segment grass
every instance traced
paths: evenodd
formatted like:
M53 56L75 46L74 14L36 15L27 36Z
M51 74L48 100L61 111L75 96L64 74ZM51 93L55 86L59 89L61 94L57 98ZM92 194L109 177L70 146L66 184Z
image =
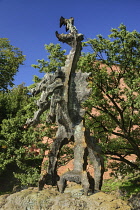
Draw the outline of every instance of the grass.
M113 191L117 191L122 184L122 181L120 180L118 180L114 178L108 180L104 180L104 182L102 188L103 193L104 192L111 193Z
M121 187L120 185L120 190L128 197L129 197L133 194L137 194L140 193L140 177L133 177L135 178L131 177L128 179L128 180L123 182L122 185Z
M124 199L129 198L132 194L136 194L140 193L140 176L137 174L138 175L130 174L129 175L124 178L125 179L120 180L113 178L108 180L104 180L104 183L102 187L102 191L107 193L118 192L119 192L120 196Z

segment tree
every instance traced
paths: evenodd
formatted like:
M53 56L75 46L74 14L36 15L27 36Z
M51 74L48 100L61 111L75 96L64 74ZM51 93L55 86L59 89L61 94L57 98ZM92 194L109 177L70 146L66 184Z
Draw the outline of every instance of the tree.
M38 65L33 64L32 67L40 69L39 70L39 72L55 72L55 71L63 66L64 66L66 58L66 56L64 55L66 51L61 48L60 44L56 44L56 45L52 43L48 44L50 45L45 45L45 49L47 50L48 57L47 55L48 60L46 62L44 59L40 60L39 58L38 63Z
M114 159L121 161L136 169L140 169L139 161L140 159L140 88L140 34L136 31L128 32L125 25L121 24L118 29L112 29L108 39L103 38L100 34L96 39L90 39L82 45L86 47L91 47L93 52L85 54L80 58L79 67L84 71L91 72L90 80L89 82L92 89L92 93L91 95L84 105L87 110L87 118L86 120L87 124L92 130L95 137L100 140L104 153L110 155ZM131 154L135 154L138 160L134 163L127 160L127 155Z
M12 187L9 182L10 176L13 177L13 171L16 178L16 180L20 180L20 184L29 186L37 183L40 173L41 168L40 168L42 161L44 157L44 150L49 147L47 143L42 143L42 136L49 136L49 129L45 129L43 124L36 128L29 128L27 131L24 126L28 117L31 117L32 113L35 109L34 102L34 98L31 97L28 92L28 89L22 85L20 85L10 90L5 92L0 92L1 115L0 140L0 178L3 183L6 177L9 183L5 185L9 191L9 187ZM45 120L42 118L41 123Z
M0 38L0 90L4 90L7 89L8 86L12 87L13 85L13 83L14 77L18 70L19 66L19 65L23 64L23 62L25 59L25 57L19 49L11 45L8 39L6 38Z

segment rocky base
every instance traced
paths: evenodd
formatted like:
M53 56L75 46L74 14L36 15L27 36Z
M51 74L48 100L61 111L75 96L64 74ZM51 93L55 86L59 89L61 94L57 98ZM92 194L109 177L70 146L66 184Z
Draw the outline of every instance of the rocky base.
M3 210L47 210L80 210L116 210L114 209L130 210L131 208L126 202L120 199L118 199L113 195L109 195L102 192L98 192L90 195L88 196L84 196L83 193L81 186L77 185L73 185L75 186L68 187L63 194L59 193L56 188L54 188L50 187L50 188L39 191L35 188L31 188L18 192L11 194L1 195L0 198L0 209Z
M139 210L140 208L140 193L136 194L131 195L130 200L129 198L129 203L132 207L133 210Z

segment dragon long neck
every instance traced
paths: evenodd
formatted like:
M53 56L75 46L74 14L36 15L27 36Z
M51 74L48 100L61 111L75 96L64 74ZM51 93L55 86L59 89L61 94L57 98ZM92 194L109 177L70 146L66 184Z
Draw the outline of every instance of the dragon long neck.
M81 54L82 44L81 46L81 41L77 41L75 38L74 43L70 52L66 60L64 68L65 77L64 88L64 98L67 103L69 102L69 98L71 94L69 91L70 91L70 88L72 84L71 85L72 81L72 75L74 75L77 67L77 63Z

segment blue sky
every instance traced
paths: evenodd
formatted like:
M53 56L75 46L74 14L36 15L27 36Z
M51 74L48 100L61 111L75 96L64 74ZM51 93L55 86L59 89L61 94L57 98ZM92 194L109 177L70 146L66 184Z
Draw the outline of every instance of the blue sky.
M64 28L59 30L59 20L60 16L64 16L66 18L75 17L75 25L80 33L84 34L85 38L95 38L97 34L102 34L105 38L109 34L111 28L116 28L122 23L124 23L129 31L136 30L140 33L140 0L69 0L71 1L63 0L0 0L0 37L9 39L11 44L20 49L26 57L26 62L25 60L24 65L19 68L19 71L15 77L15 85L20 85L23 81L27 86L32 84L33 75L37 75L42 77L37 70L32 67L31 68L31 64L37 64L36 60L41 58L47 59L46 52L44 48L44 44L55 43L59 43L55 36L55 32L57 29L60 33L65 31ZM62 48L67 48L66 44L61 44Z

